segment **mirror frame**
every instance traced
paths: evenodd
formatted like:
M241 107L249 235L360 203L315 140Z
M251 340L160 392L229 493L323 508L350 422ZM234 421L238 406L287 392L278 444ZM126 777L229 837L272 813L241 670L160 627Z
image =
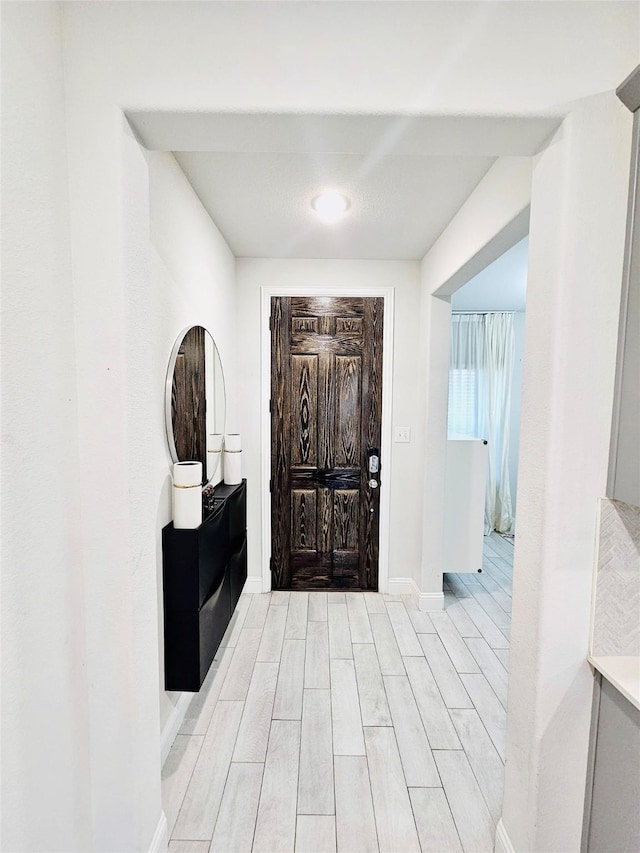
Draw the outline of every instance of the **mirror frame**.
M173 378L177 357L185 336L191 329L202 324L191 324L183 329L177 337L170 354L165 381L165 430L170 457L173 463L180 461L178 458L173 431L172 408L172 400ZM221 432L224 436L226 422L226 383L222 361L215 339L206 326L201 326L210 337L220 363L225 402L225 411ZM204 473L203 480L206 484L213 478L219 469L218 467L209 479L206 474L206 459L203 467Z

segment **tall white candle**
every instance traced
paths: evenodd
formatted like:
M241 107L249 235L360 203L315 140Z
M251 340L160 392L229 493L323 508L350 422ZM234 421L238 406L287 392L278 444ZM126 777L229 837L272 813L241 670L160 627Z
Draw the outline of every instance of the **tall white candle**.
M202 522L202 463L198 461L176 462L173 467L173 513L174 529L192 529L198 527Z

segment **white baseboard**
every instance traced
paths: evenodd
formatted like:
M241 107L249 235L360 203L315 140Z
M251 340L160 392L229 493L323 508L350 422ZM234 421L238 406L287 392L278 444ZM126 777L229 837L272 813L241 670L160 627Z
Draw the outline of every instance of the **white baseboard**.
M263 592L263 582L262 577L248 577L243 588L243 592L249 594L259 594Z
M413 578L389 578L387 586L387 592L392 595L415 595L418 603L419 610L424 611L438 611L444 609L444 593L425 593L421 592L417 584Z
M193 693L183 692L180 696L169 717L163 728L161 735L161 763L163 766L178 733L194 695Z
M515 853L515 849L507 833L501 817L496 828L496 835L494 849L495 853Z
M169 841L168 836L168 827L165 813L162 810L153 838L149 847L149 853L166 853Z
M397 577L388 579L386 592L391 595L419 595L420 591L419 588L413 578L408 578Z
M440 611L444 609L444 593L419 593L419 611Z

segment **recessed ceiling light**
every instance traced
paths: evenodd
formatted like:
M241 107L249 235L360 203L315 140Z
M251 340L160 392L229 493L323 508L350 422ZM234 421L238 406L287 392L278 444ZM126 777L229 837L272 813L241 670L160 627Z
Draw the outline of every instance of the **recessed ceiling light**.
M338 221L346 212L350 206L350 200L342 194L335 191L327 191L317 196L312 200L311 205L317 214L324 222L331 223Z

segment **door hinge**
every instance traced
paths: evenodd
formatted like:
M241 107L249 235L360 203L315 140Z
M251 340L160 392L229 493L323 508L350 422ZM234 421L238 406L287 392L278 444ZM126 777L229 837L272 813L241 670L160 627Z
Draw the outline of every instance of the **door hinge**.
M269 412L272 413L272 400L270 397L269 404Z
M272 479L270 479L269 484L269 488L270 494L273 490L273 483Z
M270 572L273 572L273 558L271 555L270 560L270 564L269 569L270 567Z
M269 330L272 331L272 317L270 314L269 319Z

